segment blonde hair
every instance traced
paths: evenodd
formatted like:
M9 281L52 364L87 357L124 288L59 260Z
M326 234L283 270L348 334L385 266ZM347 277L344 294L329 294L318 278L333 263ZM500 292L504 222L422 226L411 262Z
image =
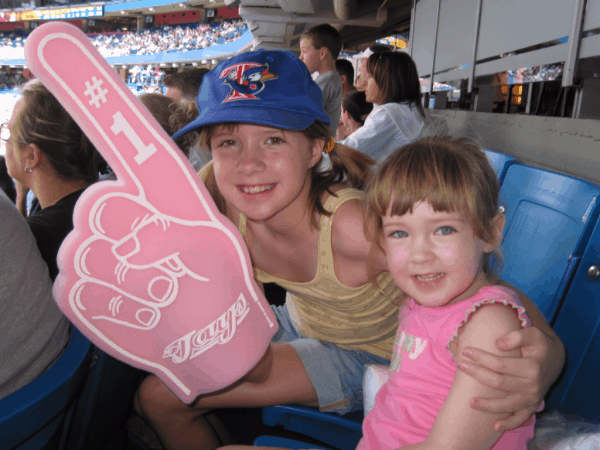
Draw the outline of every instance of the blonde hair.
M475 234L480 239L486 242L492 241L494 237L494 220L498 211L499 187L497 177L486 156L476 144L463 139L446 136L433 136L420 139L393 152L385 161L367 189L367 196L364 204L365 229L370 239L382 249L382 218L390 208L392 215L403 215L411 211L417 202L427 201L435 211L453 212L457 211L468 217ZM497 276L501 270L502 260L502 253L499 247L492 252L493 258L487 253L484 259L485 272Z
M376 163L370 156L346 146L336 144L332 151L328 153L332 164L322 169L320 161L311 170L311 182L308 208L312 213L312 224L318 229L317 215L331 215L324 209L322 199L325 192L334 195L330 190L333 185L343 183L357 189L364 189L372 176L371 166ZM306 129L300 130L309 141L323 139L327 145L330 136L330 129L328 125L320 121L316 121ZM205 185L219 209L223 214L227 215L227 204L219 190L211 167L205 180ZM241 123L220 123L203 126L200 136L200 145L210 150L210 139L218 127L225 127L229 131L235 129Z

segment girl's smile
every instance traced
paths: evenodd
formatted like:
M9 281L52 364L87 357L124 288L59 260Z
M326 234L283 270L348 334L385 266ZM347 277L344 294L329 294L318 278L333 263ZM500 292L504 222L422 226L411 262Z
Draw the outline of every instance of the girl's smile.
M269 184L265 185L256 185L252 186L248 185L243 185L237 187L246 194L251 195L263 194L267 194L272 192L276 185L277 184Z

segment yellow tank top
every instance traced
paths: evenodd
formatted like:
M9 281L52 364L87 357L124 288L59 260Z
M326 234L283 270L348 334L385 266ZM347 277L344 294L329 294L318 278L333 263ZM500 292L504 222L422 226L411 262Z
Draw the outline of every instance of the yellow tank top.
M356 288L347 287L338 280L334 271L331 237L332 225L336 210L345 202L352 199L361 199L365 196L362 191L351 189L343 189L327 199L323 207L332 215L321 217L318 247L318 267L316 276L312 281L304 283L293 282L271 276L259 269L254 269L256 279L263 282L273 282L288 290L286 305L295 327L305 336L333 343L343 348L353 350L362 350L389 360L391 359L394 338L398 324L398 308L390 299L398 301L402 293L388 272L380 274L376 283L369 283ZM246 217L241 215L239 225L240 232L246 239Z

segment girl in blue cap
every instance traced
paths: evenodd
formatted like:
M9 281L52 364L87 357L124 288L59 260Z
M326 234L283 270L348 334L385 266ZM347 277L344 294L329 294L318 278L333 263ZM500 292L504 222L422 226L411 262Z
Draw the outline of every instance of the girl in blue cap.
M157 433L166 449L217 448L221 443L203 413L218 407L257 407L287 403L317 406L323 411L345 413L362 408L362 381L365 364L390 364L401 292L387 271L383 255L367 240L363 232L362 191L371 174L369 166L374 162L364 154L334 143L329 134L329 120L322 107L322 94L302 62L289 51L258 51L238 55L221 63L205 76L197 100L200 116L173 137L201 128L201 141L212 153L213 161L200 174L220 209L237 224L248 245L258 282L276 282L288 291L285 306L273 308L280 326L269 351L244 379L222 391L201 397L190 407L178 401L156 377L150 375L139 389L135 407ZM460 368L486 385L502 386L507 395L501 399L473 399L471 406L488 411L514 413L496 426L506 429L521 425L529 418L560 371L564 357L562 345L531 301L520 295L536 328L512 332L497 342L501 350L520 348L524 357L508 359L473 349L459 358Z

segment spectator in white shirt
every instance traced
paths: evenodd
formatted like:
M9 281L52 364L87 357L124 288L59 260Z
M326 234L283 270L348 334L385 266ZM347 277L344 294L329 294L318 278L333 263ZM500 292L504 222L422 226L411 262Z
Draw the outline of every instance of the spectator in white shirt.
M367 101L375 104L373 110L366 119L364 125L350 135L340 143L364 152L379 161L394 150L417 139L423 126L425 114L421 102L420 84L415 63L409 55L403 52L386 52L372 55L367 59L365 92Z

